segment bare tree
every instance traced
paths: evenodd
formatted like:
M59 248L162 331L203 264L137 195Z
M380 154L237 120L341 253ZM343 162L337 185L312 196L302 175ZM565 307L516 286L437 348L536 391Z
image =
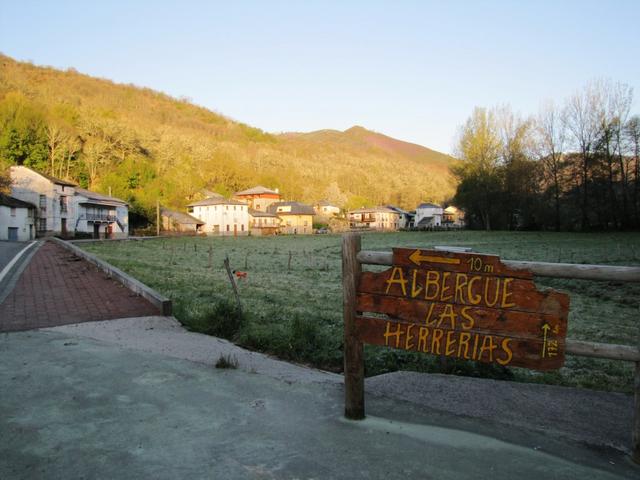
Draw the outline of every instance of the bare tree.
M566 120L564 116L564 112L556 107L553 102L549 101L543 105L536 119L536 127L538 154L543 166L546 179L551 185L553 190L554 206L554 223L556 231L560 231L560 207L562 171L564 167L563 162L563 154L566 142Z
M592 155L599 135L602 103L601 92L596 83L591 83L581 91L577 92L568 99L565 108L566 125L573 141L580 154L581 162L580 180L581 184L581 200L580 204L581 216L581 226L583 230L589 228L588 205L588 186Z
M635 226L640 225L640 218L638 204L640 189L639 167L640 147L640 117L636 115L628 120L625 124L624 131L628 146L628 150L633 159L634 171L633 204Z

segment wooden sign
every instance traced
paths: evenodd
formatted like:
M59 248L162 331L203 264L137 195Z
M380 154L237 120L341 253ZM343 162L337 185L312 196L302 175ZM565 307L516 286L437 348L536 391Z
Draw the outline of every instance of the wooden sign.
M362 272L357 287L355 306L355 334L361 342L455 358L542 370L558 369L563 365L569 303L568 295L551 290L541 291L534 285L531 272L507 268L497 256L418 249L393 249L393 266L384 272Z

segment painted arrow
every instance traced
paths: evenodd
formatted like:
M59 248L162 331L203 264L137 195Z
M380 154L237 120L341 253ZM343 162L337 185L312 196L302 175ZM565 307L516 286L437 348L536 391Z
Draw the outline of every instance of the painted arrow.
M413 262L414 264L419 265L424 262L432 263L449 264L460 264L460 258L452 258L426 255L422 255L420 250L416 250L409 256L409 260Z
M542 354L542 358L544 358L546 353L547 343L547 338L548 332L553 328L547 323L545 323L541 328L543 331L543 337Z

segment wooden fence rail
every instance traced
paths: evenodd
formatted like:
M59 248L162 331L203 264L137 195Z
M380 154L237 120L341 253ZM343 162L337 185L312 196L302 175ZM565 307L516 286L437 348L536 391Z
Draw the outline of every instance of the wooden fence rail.
M364 376L362 354L363 343L357 339L355 325L356 290L362 271L362 265L371 265L392 266L393 252L384 252L360 250L360 236L356 234L345 234L343 238L343 298L345 329L345 417L352 419L364 418L364 395L363 388ZM576 264L501 260L505 266L519 270L530 270L535 276L558 278L601 281L630 282L640 282L640 267ZM634 403L631 456L636 463L640 463L640 348L634 346L598 343L566 339L566 353L572 355L635 362L634 389ZM436 247L434 249L449 250L447 247ZM449 249L455 251L463 251L454 247Z

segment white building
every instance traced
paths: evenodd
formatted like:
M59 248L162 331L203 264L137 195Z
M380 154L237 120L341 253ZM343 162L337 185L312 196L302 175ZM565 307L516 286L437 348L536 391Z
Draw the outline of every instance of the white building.
M371 208L362 208L351 211L347 214L350 228L358 230L395 231L399 230L399 219L400 215L395 211L386 207L375 207Z
M443 208L439 205L431 203L422 203L416 208L415 223L415 228L420 229L425 229L435 227L440 227L442 223L443 212Z
M128 204L123 201L116 198L100 194L76 187L74 197L75 209L76 215L74 229L75 234L82 233L89 235L93 238L126 238L129 232L128 223Z
M452 227L457 228L463 228L465 225L465 218L464 211L454 206L449 206L444 209L443 219L442 222L444 226Z
M249 235L249 215L247 203L240 201L215 197L211 197L188 205L188 212L196 218L204 222L202 231L208 234L227 236Z
M338 216L341 211L340 207L331 203L327 201L321 201L315 205L314 204L314 209L317 215L328 217Z
M399 229L410 229L414 227L415 212L409 212L398 207L391 205L387 205L386 208L394 211L399 214L398 225Z
M33 204L37 207L37 219L36 228L38 236L53 235L57 234L64 236L68 235L70 230L72 231L75 218L74 204L73 199L75 192L75 184L57 179L22 166L12 166L9 171L12 182L12 196L26 202Z
M82 189L70 182L58 179L23 166L11 166L10 171L12 182L12 196L20 200L33 204L37 207L36 214L36 230L38 236L54 235L67 236L90 236L94 238L120 238L128 236L128 205L121 200Z
M0 194L0 240L19 241L27 241L32 240L35 236L35 205L12 197L7 195Z

